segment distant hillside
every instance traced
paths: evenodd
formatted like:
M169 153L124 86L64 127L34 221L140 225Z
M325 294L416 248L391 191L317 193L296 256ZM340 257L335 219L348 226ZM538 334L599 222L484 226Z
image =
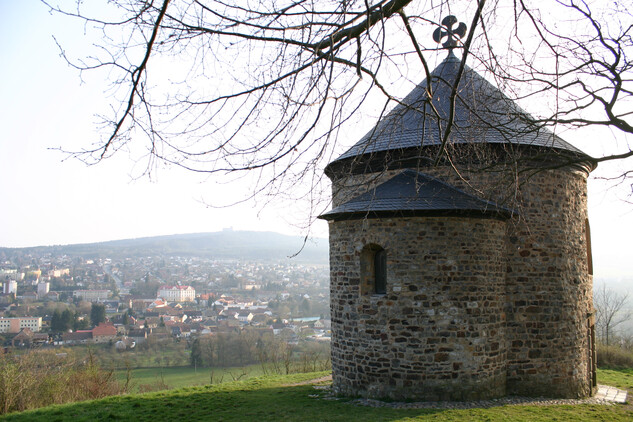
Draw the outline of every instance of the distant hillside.
M170 256L200 256L225 259L268 260L286 259L298 253L293 259L300 262L321 263L328 263L328 239L311 239L305 242L301 236L289 236L271 232L241 231L226 230L219 232L171 235L110 241L97 243L32 247L28 248L0 248L0 255L27 254L31 253L41 255L47 254L89 257L119 257L165 255Z

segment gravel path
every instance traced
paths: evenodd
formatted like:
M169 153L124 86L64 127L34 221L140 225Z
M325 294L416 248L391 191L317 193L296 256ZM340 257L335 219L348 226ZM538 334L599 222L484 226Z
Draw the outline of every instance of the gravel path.
M398 409L456 409L487 408L511 405L524 406L540 406L563 405L589 404L606 405L613 405L617 403L624 403L626 399L626 392L615 388L616 387L599 386L599 393L590 398L582 399L560 399L538 398L512 396L496 399L465 402L387 402L373 399L361 398L352 400L349 402L360 406L379 407L386 407ZM314 388L322 393L313 395L316 398L322 398L328 400L338 400L340 399L331 392L331 384L315 385ZM288 386L293 386L315 384L321 384L332 380L331 375L316 379L308 380L303 382L290 385ZM611 392L620 392L619 399L624 395L624 400L614 400L610 393L607 397L604 393L605 389Z
M483 408L488 408L511 405L526 406L572 405L581 404L614 405L614 402L604 399L595 397L584 399L556 399L538 398L518 397L511 396L498 399L464 402L383 402L378 400L368 399L356 399L351 402L362 406L379 407L388 407L398 409L460 409Z

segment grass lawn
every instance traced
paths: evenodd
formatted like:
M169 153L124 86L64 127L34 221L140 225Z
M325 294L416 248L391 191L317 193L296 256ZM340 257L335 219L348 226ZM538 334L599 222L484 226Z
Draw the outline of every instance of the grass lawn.
M282 376L252 378L248 380L139 395L117 396L95 401L55 406L4 416L3 421L98 421L107 420L172 421L180 420L195 421L358 421L451 421L455 420L472 421L580 421L629 421L633 419L633 408L629 405L501 406L488 409L447 410L441 409L404 409L374 408L355 405L346 399L331 399L311 385L291 385L302 381L320 377L327 373L313 373ZM617 378L617 382L625 382L629 374L609 374L610 377ZM601 370L601 378L607 375Z
M167 385L169 389L216 384L238 380L245 380L250 378L264 375L260 365L253 365L248 367L238 368L201 368L195 369L191 367L142 368L132 370L132 392L138 392L140 387L150 385L156 385L159 383L163 383ZM116 374L118 381L125 382L126 377L126 371L118 370Z
M154 385L159 382L166 384L169 389L208 385L247 379L264 375L260 365L253 365L242 368L200 368L196 369L189 367L143 368L132 370L132 392L138 392L141 385ZM633 400L633 368L616 370L608 369L598 369L598 383L629 390ZM126 376L126 371L120 370L115 372L118 380L124 383Z
M628 390L629 394L629 401L633 401L633 368L626 369L598 369L597 374L597 380L599 384L614 386L618 388Z

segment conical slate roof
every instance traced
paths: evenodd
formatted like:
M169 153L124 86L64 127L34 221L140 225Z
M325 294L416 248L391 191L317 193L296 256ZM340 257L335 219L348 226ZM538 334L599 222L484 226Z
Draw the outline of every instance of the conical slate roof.
M512 215L512 211L464 192L450 185L428 175L411 170L405 170L377 187L346 202L319 217L326 220L342 220L366 218L419 216L433 216L462 215L506 219Z
M461 77L456 99L454 122L449 139L450 144L508 144L552 149L574 158L589 161L589 166L592 170L596 165L591 158L544 127L539 127L531 116L522 110L499 90L472 69L466 66ZM412 90L406 98L391 111L371 130L346 152L328 165L326 173L331 174L334 168L347 161L361 157L366 158L390 151L399 151L439 146L449 117L452 86L457 77L461 61L451 53L431 74L431 83L433 95L433 109L429 104L427 92L427 79Z

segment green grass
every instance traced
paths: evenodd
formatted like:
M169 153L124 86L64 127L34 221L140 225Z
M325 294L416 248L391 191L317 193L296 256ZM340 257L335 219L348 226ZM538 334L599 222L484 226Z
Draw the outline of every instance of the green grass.
M216 384L238 380L244 380L265 375L260 365L252 365L244 368L200 368L196 369L189 367L143 368L132 370L132 383L134 387L131 392L138 392L139 386L154 384L161 380L171 389ZM614 386L623 389L628 389L633 395L633 368L621 370L598 369L598 383ZM124 383L127 371L120 370L115 372L118 380Z
M289 384L319 377L326 373L294 374L295 375L252 378L248 380L139 395L118 396L94 401L49 407L5 416L4 421L98 421L111 420L166 421L184 420L191 421L346 421L420 421L424 420L443 421L461 420L466 421L567 421L590 420L614 422L631 420L633 414L630 405L520 406L503 406L487 409L454 410L373 408L355 405L346 399L332 400L325 397L323 392L310 385L293 386ZM601 378L607 375L625 379L628 375L614 375L601 370Z
M626 369L598 369L597 374L597 380L599 384L610 385L621 389L625 389L629 391L629 395L633 395L633 368ZM633 401L633 397L630 397L630 402Z
M242 368L201 368L195 369L191 367L142 368L132 370L132 392L138 392L140 387L144 385L153 385L161 381L171 389L196 386L204 386L212 383L216 384L238 380L245 380L250 378L264 375L260 365L254 365ZM120 370L116 372L117 379L121 382L125 382L126 376L126 371Z

